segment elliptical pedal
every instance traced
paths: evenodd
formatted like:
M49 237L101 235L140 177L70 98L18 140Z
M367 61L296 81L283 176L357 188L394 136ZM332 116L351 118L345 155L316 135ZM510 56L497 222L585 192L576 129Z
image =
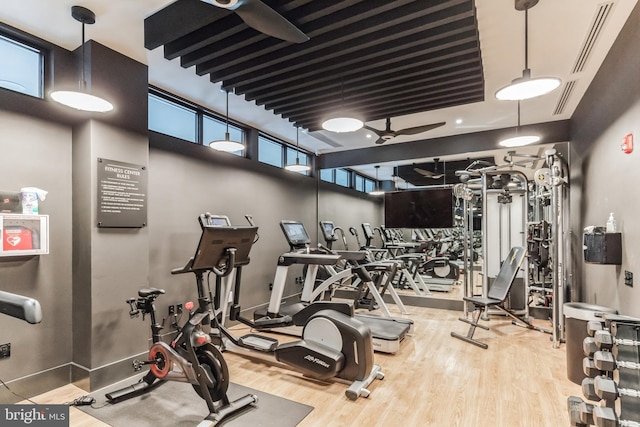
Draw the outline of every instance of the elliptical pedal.
M278 340L271 338L255 334L248 334L238 338L238 344L244 347L267 353L275 351L279 343Z

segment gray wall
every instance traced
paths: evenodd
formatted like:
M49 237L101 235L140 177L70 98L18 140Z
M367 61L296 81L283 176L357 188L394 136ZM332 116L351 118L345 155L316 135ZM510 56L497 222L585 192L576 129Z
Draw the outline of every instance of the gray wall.
M0 110L0 145L2 149L2 172L0 182L0 189L14 191L27 186L39 187L49 192L45 201L39 203L40 214L49 215L50 254L41 256L0 258L0 290L26 295L37 299L41 304L43 312L43 321L35 326L9 316L0 316L0 343L12 343L11 358L0 361L0 376L5 382L47 370L55 374L39 380L41 386L55 385L61 374L68 383L68 375L58 373L56 368L70 363L72 348L72 314L71 299L72 285L71 262L72 240L72 195L71 146L72 132L69 126L60 125ZM0 391L0 402L10 401L10 394L2 387ZM16 384L15 391L19 393L24 388ZM22 384L28 388L27 380Z
M640 316L640 297L637 280L633 288L624 285L624 270L630 270L638 277L640 261L640 224L637 218L640 207L637 186L640 181L640 151L637 146L640 133L640 31L640 3L635 8L571 120L571 210L573 258L575 279L579 292L575 299L616 308L624 314ZM623 257L621 266L587 264L582 261L581 242L582 229L589 225L604 226L610 212L614 212L622 235ZM632 132L636 138L636 149L631 155L623 154L620 148L623 137Z

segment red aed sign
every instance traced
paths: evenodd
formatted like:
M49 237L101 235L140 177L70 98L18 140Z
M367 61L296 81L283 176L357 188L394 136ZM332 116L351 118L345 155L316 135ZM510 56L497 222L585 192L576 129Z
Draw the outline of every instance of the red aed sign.
M33 249L32 236L32 232L30 229L22 227L18 227L14 228L5 228L2 233L3 249L5 251L12 251L31 250Z

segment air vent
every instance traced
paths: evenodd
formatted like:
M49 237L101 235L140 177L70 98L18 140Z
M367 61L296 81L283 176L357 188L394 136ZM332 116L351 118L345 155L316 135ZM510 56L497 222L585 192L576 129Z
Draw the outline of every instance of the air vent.
M555 109L552 115L558 115L562 114L567 103L571 95L577 80L567 81L564 86L563 90Z
M590 55L611 11L614 2L610 1L599 5L592 22L579 54L573 67L571 73L578 73L583 71Z

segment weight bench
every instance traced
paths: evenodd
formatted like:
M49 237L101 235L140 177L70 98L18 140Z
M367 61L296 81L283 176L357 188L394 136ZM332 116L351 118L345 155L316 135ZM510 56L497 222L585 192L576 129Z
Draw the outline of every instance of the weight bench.
M464 318L459 318L459 320L470 325L469 329L466 336L451 331L451 336L465 341L483 348L487 349L488 345L472 338L477 326L488 331L489 327L482 325L478 323L483 313L487 311L489 307L494 307L499 309L516 321L524 323L526 327L536 329L529 321L518 316L503 305L515 280L519 269L525 257L526 252L523 247L513 247L510 251L488 293L487 298L479 297L463 297L463 300L474 305L474 309L471 320Z

